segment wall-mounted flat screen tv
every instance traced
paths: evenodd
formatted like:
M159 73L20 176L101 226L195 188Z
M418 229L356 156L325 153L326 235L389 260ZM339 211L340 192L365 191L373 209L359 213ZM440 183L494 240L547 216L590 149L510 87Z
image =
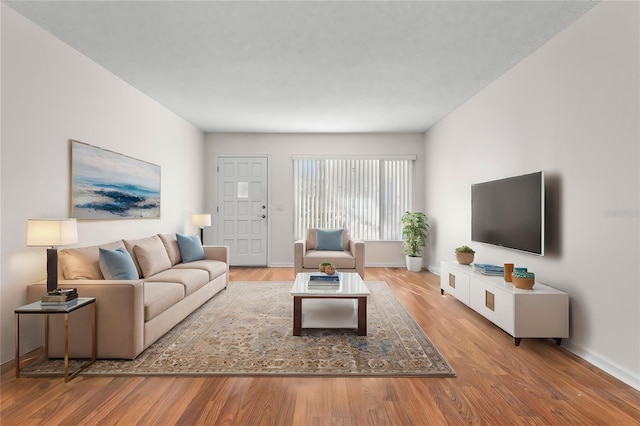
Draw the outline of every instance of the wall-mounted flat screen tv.
M472 212L471 237L473 241L485 243L539 255L544 255L545 196L544 183L544 172L539 172L481 183L473 184L471 188L471 200Z

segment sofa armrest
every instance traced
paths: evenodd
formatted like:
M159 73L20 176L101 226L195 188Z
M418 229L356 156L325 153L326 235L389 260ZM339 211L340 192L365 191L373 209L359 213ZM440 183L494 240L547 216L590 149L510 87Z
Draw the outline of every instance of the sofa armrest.
M298 240L294 242L294 272L295 274L303 272L303 258L306 251L306 240Z
M221 246L205 245L203 247L206 258L210 260L218 260L229 264L228 246Z
M229 280L229 253L228 246L221 246L205 245L203 247L205 254L206 259L211 260L216 260L224 262L226 265L226 279L225 288L228 284Z
M356 271L360 274L361 278L364 279L365 269L365 245L364 241L355 239L349 239L349 250L355 259L355 267Z
M97 357L103 359L133 359L144 350L144 284L142 280L59 280L58 288L76 288L80 297L96 297ZM91 354L91 328L90 310L83 309L71 314L69 325L69 357L89 358ZM61 357L64 352L64 336L62 316L53 314L50 319L49 353L51 357ZM27 285L27 297L30 302L39 300L46 292L46 282Z

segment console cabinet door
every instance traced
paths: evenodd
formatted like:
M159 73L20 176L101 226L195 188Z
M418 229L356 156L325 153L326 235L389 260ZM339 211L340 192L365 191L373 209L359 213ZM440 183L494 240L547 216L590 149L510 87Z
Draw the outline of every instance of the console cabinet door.
M514 332L514 298L512 293L491 285L484 282L474 277L471 277L470 288L470 307L498 326L511 335L515 337Z
M450 265L445 265L441 271L441 289L450 294L454 297L469 306L469 292L470 274L460 270L456 266Z

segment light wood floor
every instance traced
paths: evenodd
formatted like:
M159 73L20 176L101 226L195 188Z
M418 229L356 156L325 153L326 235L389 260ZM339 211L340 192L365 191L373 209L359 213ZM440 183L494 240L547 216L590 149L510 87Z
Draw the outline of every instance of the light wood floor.
M68 383L59 378L14 378L13 363L2 366L0 425L114 424L205 425L444 425L478 424L499 425L640 425L640 393L545 339L524 339L519 347L514 346L511 337L448 295L440 296L438 277L429 273L414 273L398 268L368 268L365 279L385 281L457 372L457 378L406 378L242 377L180 378L165 377L105 378L78 377ZM231 281L293 280L293 270L282 268L232 268Z

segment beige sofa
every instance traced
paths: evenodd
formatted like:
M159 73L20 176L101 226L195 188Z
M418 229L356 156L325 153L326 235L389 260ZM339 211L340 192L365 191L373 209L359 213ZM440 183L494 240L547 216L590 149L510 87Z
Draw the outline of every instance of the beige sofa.
M363 241L350 238L348 230L344 229L342 235L342 242L343 250L318 250L316 246L316 228L311 228L307 230L306 239L298 240L294 242L294 270L296 274L302 272L317 272L321 262L331 262L339 272L357 272L364 280L365 270L365 245Z
M80 297L96 297L97 335L97 357L103 359L133 359L196 309L226 287L228 283L228 251L226 246L204 246L205 260L183 263L175 234L160 234L146 238L131 240L121 240L100 246L59 250L59 288L77 288ZM99 262L99 247L113 249L124 247L133 260L140 278L132 280L106 280L102 274ZM91 323L89 310L85 309L72 313L69 323L69 352L71 357L88 358L91 353ZM49 356L54 357L62 356L64 339L61 317L53 315L51 319L49 346ZM28 285L28 299L36 302L46 291L46 282Z

